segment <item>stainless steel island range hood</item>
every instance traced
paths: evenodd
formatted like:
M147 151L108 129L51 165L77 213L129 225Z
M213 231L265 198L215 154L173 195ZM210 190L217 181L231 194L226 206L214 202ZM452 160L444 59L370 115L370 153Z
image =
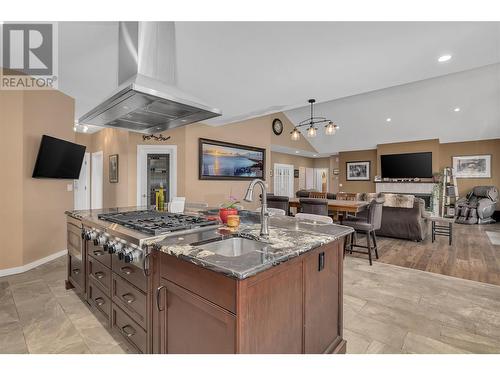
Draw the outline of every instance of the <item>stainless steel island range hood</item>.
M79 119L79 124L91 125L124 129L147 134L151 134L222 115L220 110L204 104L199 100L181 91L176 85L175 26L173 22L120 22L119 26L118 89L104 101Z

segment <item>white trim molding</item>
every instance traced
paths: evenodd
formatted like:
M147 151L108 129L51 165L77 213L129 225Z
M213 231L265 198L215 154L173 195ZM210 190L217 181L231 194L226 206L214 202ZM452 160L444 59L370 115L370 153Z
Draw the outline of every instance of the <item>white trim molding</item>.
M48 256L34 261L25 265L6 269L0 270L0 277L13 275L26 272L43 264L47 263L60 257L64 256L68 253L67 249L55 253Z
M137 145L137 187L136 206L142 206L142 194L147 188L146 174L147 158L148 154L169 154L169 177L170 191L166 192L169 194L169 200L177 196L177 145Z

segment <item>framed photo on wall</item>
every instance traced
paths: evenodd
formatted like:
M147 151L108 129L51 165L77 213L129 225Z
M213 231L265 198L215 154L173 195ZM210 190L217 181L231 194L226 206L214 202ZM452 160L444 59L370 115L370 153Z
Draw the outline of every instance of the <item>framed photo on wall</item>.
M370 161L354 161L352 162L346 162L346 181L370 181Z
M251 180L256 178L265 179L265 158L266 150L261 148L230 143L199 138L199 180Z
M118 154L114 154L109 156L109 182L112 183L118 183L118 179L119 177L118 173L119 167L119 156Z
M455 171L456 178L491 178L491 155L476 155L474 156L452 156L452 165Z

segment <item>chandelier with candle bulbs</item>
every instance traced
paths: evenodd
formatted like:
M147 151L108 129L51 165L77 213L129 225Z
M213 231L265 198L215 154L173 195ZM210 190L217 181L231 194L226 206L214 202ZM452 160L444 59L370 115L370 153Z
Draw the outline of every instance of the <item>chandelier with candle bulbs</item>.
M299 141L301 132L300 132L299 128L303 127L307 127L306 132L307 137L311 138L317 136L318 129L317 125L324 125L325 135L334 135L340 127L332 122L332 121L324 117L314 117L313 106L316 101L315 99L309 99L308 101L310 104L310 118L306 119L297 124L291 133L291 139L295 141Z

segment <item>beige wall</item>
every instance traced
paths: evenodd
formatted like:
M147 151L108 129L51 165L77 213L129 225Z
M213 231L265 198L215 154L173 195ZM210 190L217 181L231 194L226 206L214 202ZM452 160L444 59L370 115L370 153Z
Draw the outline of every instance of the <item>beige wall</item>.
M22 214L23 208L23 192L22 188L24 179L22 164L23 122L23 91L0 91L0 168L3 180L0 186L0 235L2 239L2 245L0 249L0 270L19 266L23 264L23 218Z
M137 146L141 144L170 145L177 145L177 195L186 197L190 201L205 202L211 205L218 205L231 195L242 198L248 185L248 181L215 181L198 179L198 164L199 160L198 149L199 138L206 138L262 148L266 149L266 172L265 177L271 189L270 177L270 171L272 167L271 144L315 152L307 140L302 137L298 142L291 141L289 134L294 127L282 112L217 127L210 126L199 123L170 130L162 133L166 137L171 136L168 142L144 141L141 134L112 129L104 129L92 135L82 134L76 134L77 142L88 146L90 152L103 151L104 157L104 184L103 203L104 207L127 206L136 205L137 175ZM108 158L110 154L119 154L119 183L109 184ZM276 136L272 131L271 126L273 119L279 117L284 125L284 130L281 136ZM317 159L317 163L328 164L328 158L323 162ZM257 204L241 203L251 208ZM315 163L311 160L308 166L313 167Z
M483 155L487 154L491 155L491 169L492 177L487 179L457 179L457 183L460 196L463 196L475 186L482 185L493 185L500 189L500 139L495 139L491 140L487 140L466 142L446 143L440 145L439 164L439 169L441 170L445 167L452 167L452 156ZM500 201L497 205L497 209L500 209Z
M0 225L4 241L0 261L0 270L23 265L66 249L66 228L64 211L73 208L73 192L67 192L67 185L72 184L72 180L35 179L31 177L41 138L45 134L70 141L74 141L75 137L73 130L74 112L74 103L73 99L57 91L12 91L0 93L1 133L0 161L3 175L8 183L2 184Z
M339 168L340 172L339 177L339 191L350 192L375 192L375 185L373 181L374 177L377 173L377 149L372 150L364 150L339 153ZM370 181L347 181L346 176L346 162L351 162L354 161L370 161Z
M375 184L372 182L375 175L380 174L380 156L386 154L390 154L420 152L432 152L433 156L433 172L437 172L442 171L444 167L452 167L452 156L478 155L491 154L491 167L492 177L487 179L458 179L457 182L460 196L463 196L475 186L482 185L493 185L500 188L500 139L449 143L440 143L438 139L420 141L385 144L378 145L376 150L366 150L340 153L340 182L343 186L339 189L343 191L360 192L375 191ZM361 161L368 160L372 161L371 181L367 182L346 182L345 177L345 161Z

